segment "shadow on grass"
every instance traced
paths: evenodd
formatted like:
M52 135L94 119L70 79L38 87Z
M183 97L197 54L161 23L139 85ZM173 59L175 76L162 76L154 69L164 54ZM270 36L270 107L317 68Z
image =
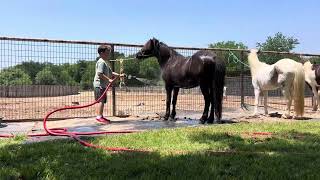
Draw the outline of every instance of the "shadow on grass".
M217 143L223 144L223 147L227 147L228 151L250 152L251 153L257 152L258 153L262 152L283 153L303 154L306 155L312 154L316 154L320 155L320 136L316 134L308 133L301 133L294 130L289 130L291 131L287 131L270 135L238 134L221 133L211 132L213 133L205 132L201 132L195 135L192 135L188 138L193 142L210 145L219 142Z
M111 153L101 150L86 148L73 141L67 140L59 140L30 144L23 144L7 145L0 148L0 179L110 179L126 179L130 178L135 179L203 179L232 178L255 179L259 178L272 179L301 179L309 178L316 179L320 178L318 171L320 168L319 143L320 137L316 135L305 133L303 134L291 131L273 137L261 139L249 138L244 138L238 135L231 135L224 133L200 133L189 137L190 140L196 143L205 144L209 146L214 143L219 143L228 145L229 149L237 153L224 153L218 154L202 152L194 152L178 154L161 154L160 152L144 153ZM253 153L256 152L268 152L272 151L275 153Z

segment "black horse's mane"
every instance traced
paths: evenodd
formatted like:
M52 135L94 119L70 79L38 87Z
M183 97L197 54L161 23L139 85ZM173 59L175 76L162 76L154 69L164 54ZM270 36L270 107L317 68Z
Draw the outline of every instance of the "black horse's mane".
M175 50L164 43L163 42L159 42L160 47L161 46L164 46L168 48L170 52L170 55L184 57L184 56L179 53Z
M178 52L174 49L170 47L164 43L159 41L159 45L162 46L164 46L169 49L170 53L170 55L175 56L182 58L188 58L184 56ZM199 51L195 53L197 54L208 55L212 55L216 57L216 54L210 51Z

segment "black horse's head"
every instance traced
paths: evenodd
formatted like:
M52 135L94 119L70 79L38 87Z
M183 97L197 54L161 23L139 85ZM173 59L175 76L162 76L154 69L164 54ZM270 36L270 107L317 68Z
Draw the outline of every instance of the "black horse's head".
M155 38L148 40L142 48L136 55L137 60L138 59L142 59L150 57L158 57L159 55L160 44L159 40L158 40Z

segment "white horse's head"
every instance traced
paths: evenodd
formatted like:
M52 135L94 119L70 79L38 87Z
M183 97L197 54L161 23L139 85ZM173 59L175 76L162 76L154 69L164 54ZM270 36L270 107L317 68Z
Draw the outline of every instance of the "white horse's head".
M258 58L258 53L261 51L257 49L250 49L249 52L248 56L248 60L250 65L251 66L260 60Z
M312 64L309 59L305 59L303 58L299 61L304 65L312 65Z
M308 73L313 74L312 71L313 71L312 68L313 64L309 61L311 60L306 60L302 61L303 66L306 76Z
M260 50L256 49L251 49L250 48L249 53L253 54L257 54L261 51Z

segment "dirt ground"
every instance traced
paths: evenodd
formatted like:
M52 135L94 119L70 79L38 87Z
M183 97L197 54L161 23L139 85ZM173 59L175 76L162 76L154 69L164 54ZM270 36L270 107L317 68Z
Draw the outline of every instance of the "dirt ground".
M93 102L93 93L89 91L87 92L82 92L76 95L53 97L12 98L0 98L0 116L6 121L25 121L42 120L45 115L50 111L67 106L76 106L89 104ZM119 91L116 94L116 115L147 116L163 113L165 109L165 101L166 97L164 92L157 92L159 93L144 91L133 92ZM186 91L179 94L177 105L177 110L183 112L200 113L203 111L203 105L204 103L202 95L196 91ZM227 96L223 103L223 114L231 118L237 114L247 113L247 115L251 114L252 108L247 111L239 113L240 101L240 96ZM74 110L68 110L56 113L50 118L66 119L84 117L93 117L95 114L95 106ZM268 102L270 108L270 112L277 112L281 113L285 108L285 101L283 98L275 97L269 97ZM308 118L320 118L320 114L319 110L316 112L311 111L311 98L305 98L305 116ZM105 108L105 114L108 116L112 116L112 104L111 91L108 91L108 103ZM254 99L253 97L245 97L244 101L250 107L252 106ZM181 116L190 116L190 113L185 114ZM260 107L261 111L264 107ZM235 114L232 112L238 112Z
M202 114L204 103L202 94L198 91L193 90L189 91L181 91L178 96L176 121L163 121L160 116L164 114L166 97L164 91L157 92L146 89L134 91L116 91L116 107L115 112L125 118L112 116L112 100L111 91L108 91L108 102L105 107L105 115L112 121L111 124L106 125L99 123L95 120L95 106L80 109L63 111L55 113L51 116L47 124L49 128L65 128L70 132L89 132L112 131L142 131L163 128L173 128L191 126L202 126L198 121ZM64 107L83 106L94 102L93 96L93 92L87 91L74 95L54 97L9 98L0 98L0 120L3 119L0 123L0 135L21 134L32 134L45 133L43 126L43 119L48 112ZM282 113L286 106L284 98L279 97L268 97L269 113L276 115L275 117L260 115L257 117L252 117L254 97L245 97L244 101L247 109L240 108L241 96L227 96L223 102L223 108L222 119L223 123L244 123L261 122L265 123L272 122L293 122L301 120L279 118L276 116ZM311 110L311 98L305 97L305 120L320 120L320 109L316 112ZM40 137L32 137L27 139L26 143L38 142L58 138L65 138L48 136ZM261 106L258 111L262 114L264 108Z
M150 112L150 113L139 114L123 118L111 116L106 117L111 120L111 124L102 124L96 121L94 116L90 117L72 118L65 118L62 120L52 120L47 123L48 128L66 128L70 132L85 132L118 131L141 131L165 128L175 128L191 126L203 126L198 120L202 115L201 111L177 110L176 121L164 121L159 114ZM291 122L300 121L302 120L290 119L285 119L278 117L282 112L276 109L269 108L269 113L276 115L273 117L262 115L263 107L258 108L261 115L255 117L250 116L253 111L253 106L247 106L248 109L235 108L231 107L224 107L222 122L225 123L255 123L260 122L264 123L277 122ZM22 122L22 120L16 121L18 122L8 121L0 124L0 136L14 134L12 135L22 134L27 135L45 133L43 126L43 122L41 121ZM60 138L64 138L66 137L48 136L28 137L25 143L29 143L43 141ZM307 110L305 120L320 120L320 113Z

